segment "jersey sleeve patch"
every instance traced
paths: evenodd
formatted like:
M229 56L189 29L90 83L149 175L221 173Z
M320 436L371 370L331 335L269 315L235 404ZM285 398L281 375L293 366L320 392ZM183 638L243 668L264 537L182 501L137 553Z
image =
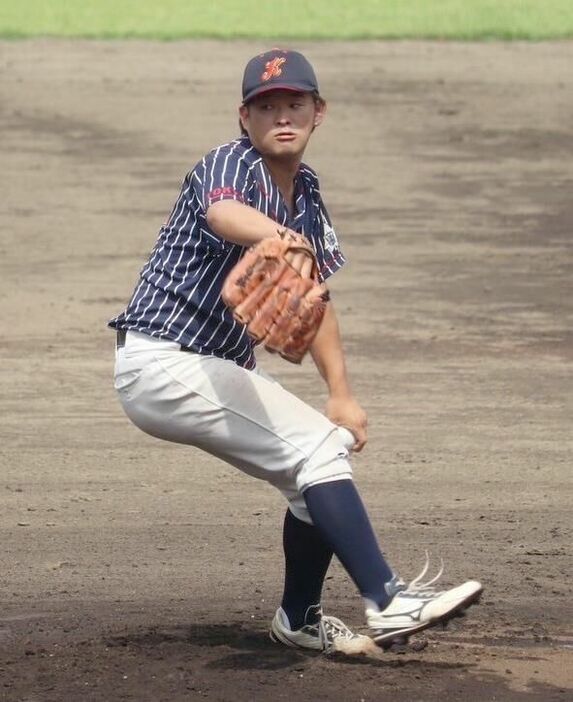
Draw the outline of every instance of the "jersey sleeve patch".
M340 249L338 239L334 229L329 222L323 213L321 213L322 220L323 224L323 235L325 247L325 250L332 255Z
M231 186L224 186L220 187L217 187L208 192L206 196L206 203L207 207L215 202L227 199L232 199L244 203L245 201L244 195L242 192Z
M325 281L329 277L347 262L340 248L339 242L335 231L325 210L321 207L320 218L320 227L323 235L319 238L320 243L317 247L317 257L319 264L321 282Z

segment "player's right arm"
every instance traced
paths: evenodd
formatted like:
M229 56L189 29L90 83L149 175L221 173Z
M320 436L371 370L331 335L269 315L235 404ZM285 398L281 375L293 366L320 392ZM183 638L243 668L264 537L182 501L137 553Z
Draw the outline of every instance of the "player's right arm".
M207 223L212 230L221 237L231 242L244 246L251 246L266 238L278 236L278 231L285 229L272 219L251 206L232 199L226 199L215 202L208 207L206 215Z
M232 142L211 151L203 160L198 170L196 183L208 227L213 233L230 242L247 247L254 245L266 238L275 237L284 227L252 205L259 190L253 172L249 157L250 149L245 150L244 143Z

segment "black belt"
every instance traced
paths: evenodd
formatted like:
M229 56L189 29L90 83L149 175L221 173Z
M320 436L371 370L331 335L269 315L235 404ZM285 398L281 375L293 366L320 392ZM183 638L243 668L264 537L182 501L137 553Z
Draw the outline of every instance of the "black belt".
M116 335L116 348L119 349L125 346L127 330L123 329L118 329ZM180 346L180 351L186 352L195 353L195 351L188 347Z

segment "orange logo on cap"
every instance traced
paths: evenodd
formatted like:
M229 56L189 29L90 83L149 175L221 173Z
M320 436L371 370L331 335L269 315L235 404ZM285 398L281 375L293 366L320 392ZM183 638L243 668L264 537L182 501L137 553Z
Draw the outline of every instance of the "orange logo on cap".
M265 64L265 70L261 76L262 81L267 81L282 74L282 65L286 62L286 58L282 57L281 58L277 57L269 61Z

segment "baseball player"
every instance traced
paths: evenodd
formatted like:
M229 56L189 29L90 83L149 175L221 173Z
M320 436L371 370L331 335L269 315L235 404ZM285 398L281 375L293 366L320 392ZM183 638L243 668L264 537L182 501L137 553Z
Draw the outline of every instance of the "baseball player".
M321 592L326 573L334 553L349 574L363 599L366 622L371 638L384 648L460 613L479 598L483 586L473 580L440 592L430 582L421 582L427 570L407 585L385 561L353 479L343 427L351 432L351 448L360 452L367 440L367 417L349 386L334 305L329 300L321 326L310 348L311 356L329 391L324 415L300 400L261 370L255 358L254 343L220 297L225 278L249 247L284 230L306 237L317 256L320 284L326 289L326 280L346 262L320 193L317 174L301 160L313 130L322 124L327 110L314 71L307 59L297 51L273 49L252 58L245 67L239 111L241 136L210 151L185 177L182 189L146 263L126 309L109 324L117 331L115 383L124 412L135 425L154 437L197 447L278 488L288 502L283 531L285 570L283 597L271 623L271 639L289 646L328 651L342 642L361 639L339 619L322 613Z

